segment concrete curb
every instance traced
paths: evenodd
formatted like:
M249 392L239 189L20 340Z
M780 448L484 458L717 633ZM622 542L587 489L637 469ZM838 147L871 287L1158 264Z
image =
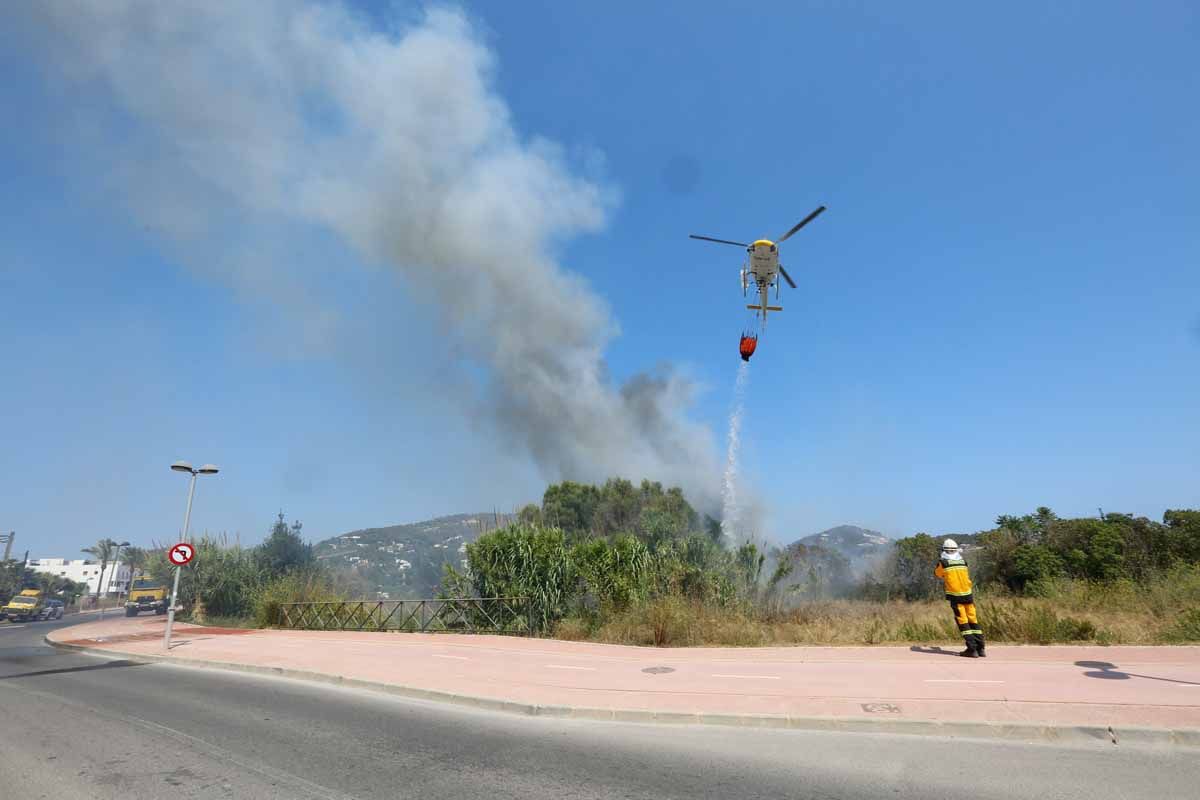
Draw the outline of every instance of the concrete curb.
M135 653L57 642L43 636L46 644L58 649L153 663L171 663L187 666L294 679L379 692L400 697L438 702L476 709L550 718L661 724L689 724L864 733L882 733L1062 743L1089 743L1130 744L1200 748L1200 729L1123 728L1119 730L1098 726L1027 723L1001 723L898 719L670 712L611 709L532 704L365 680L311 671L151 654Z

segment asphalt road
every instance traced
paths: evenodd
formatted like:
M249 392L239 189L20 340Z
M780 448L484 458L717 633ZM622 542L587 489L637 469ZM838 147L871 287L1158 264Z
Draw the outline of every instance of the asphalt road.
M570 798L956 798L1191 798L1200 782L1200 761L1194 750L1139 748L1105 742L1071 747L962 739L690 726L657 726L529 718L475 711L293 681L158 664L149 665L56 651L41 642L45 632L71 621L0 626L0 796L23 799L80 796L92 798L417 798L566 800Z

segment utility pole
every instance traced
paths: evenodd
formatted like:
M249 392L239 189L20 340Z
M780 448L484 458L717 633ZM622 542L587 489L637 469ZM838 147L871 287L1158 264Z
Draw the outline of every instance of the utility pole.
M218 468L211 464L206 464L196 469L192 467L190 463L183 461L178 461L171 465L171 470L190 474L190 482L182 536L184 542L189 542L190 522L190 517L196 482L198 475L213 475L218 473ZM177 563L176 567L164 635L164 650L169 651L178 593L181 568Z
M180 577L181 566L176 565L173 584L164 636L164 650L170 651L170 640L173 624ZM192 470L188 467L192 474L190 482L183 531L183 540L187 542L190 525L190 516L198 471Z

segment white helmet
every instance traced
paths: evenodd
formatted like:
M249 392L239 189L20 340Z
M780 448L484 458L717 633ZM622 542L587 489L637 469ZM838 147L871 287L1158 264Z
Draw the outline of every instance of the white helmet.
M957 551L959 548L958 544L952 539L947 539L943 541L942 550L949 552L953 551Z

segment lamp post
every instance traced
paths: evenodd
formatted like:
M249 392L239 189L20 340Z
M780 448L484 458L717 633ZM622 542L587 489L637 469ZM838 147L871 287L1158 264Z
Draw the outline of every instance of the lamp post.
M187 473L191 475L183 531L183 540L187 540L189 536L190 524L190 516L197 476L202 475L213 475L218 473L219 469L215 465L206 464L194 469L190 463L185 461L177 461L171 465L171 469L178 472ZM164 649L169 650L177 597L181 567L176 566L164 638Z
M130 542L126 541L117 544L112 560L114 564L113 571L115 572L119 570L119 557L121 548L130 546ZM99 620L103 622L104 614L103 595L108 593L104 586L100 586L101 599L100 606ZM111 587L112 577L112 572L108 576L108 587Z

